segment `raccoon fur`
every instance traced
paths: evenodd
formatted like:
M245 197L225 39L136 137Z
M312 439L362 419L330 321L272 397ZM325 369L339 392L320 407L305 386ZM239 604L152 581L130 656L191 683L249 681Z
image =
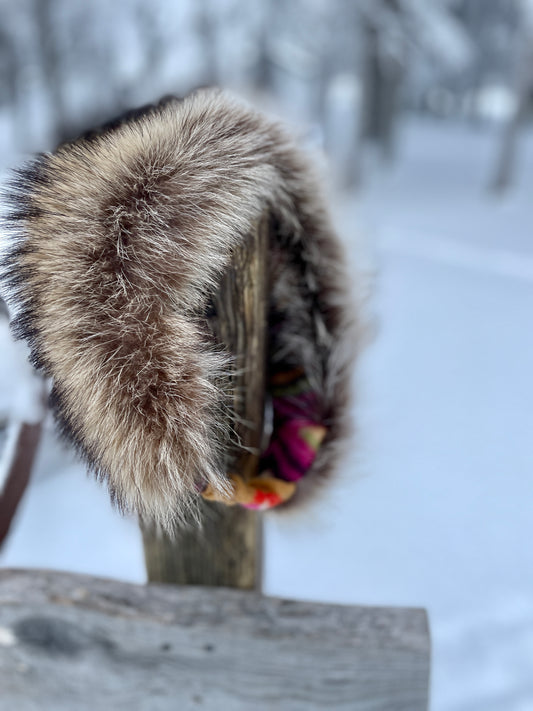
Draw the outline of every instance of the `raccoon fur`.
M319 393L328 434L308 477L315 480L331 471L348 425L349 376L355 351L357 311L350 295L343 251L331 225L314 172L293 139L278 124L220 90L201 90L182 100L171 99L59 147L54 153L41 155L16 175L10 189L11 212L7 220L12 242L2 275L14 314L14 333L30 343L33 364L52 380L51 403L61 430L76 446L98 478L107 482L113 500L122 508L169 529L195 505L200 480L222 493L228 490L222 452L232 433L220 430L219 410L228 360L206 336L202 313L231 259L232 252L266 210L276 224L274 249L286 256L286 267L271 275L275 297L293 305L283 344L304 366Z

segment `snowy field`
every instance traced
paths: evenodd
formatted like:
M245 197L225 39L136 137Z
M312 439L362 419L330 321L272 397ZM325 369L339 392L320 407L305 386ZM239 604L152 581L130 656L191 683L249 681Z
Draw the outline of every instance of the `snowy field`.
M505 199L491 200L484 191L495 150L494 136L482 129L418 123L406 125L399 158L393 171L374 170L359 198L340 200L336 215L354 262L363 263L374 280L371 305L378 333L359 363L357 391L358 439L338 479L321 501L298 514L266 517L264 589L266 594L345 603L424 606L429 610L433 640L432 711L533 711L533 445L533 375L533 139L522 143L518 186ZM0 555L0 565L61 568L141 582L145 580L141 540L134 521L122 519L110 509L106 495L56 442L50 429L40 453L33 482L21 508L12 534Z

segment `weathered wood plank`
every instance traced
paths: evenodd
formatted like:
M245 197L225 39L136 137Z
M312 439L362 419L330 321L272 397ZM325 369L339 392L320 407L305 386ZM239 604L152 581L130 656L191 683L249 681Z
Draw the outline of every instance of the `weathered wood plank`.
M0 708L28 711L38 708L81 711L99 709L164 711L168 709L219 711L309 711L329 709L364 711L426 711L428 702L429 639L426 613L418 609L380 608L327 605L266 598L252 591L155 585L142 586L46 571L1 571L0 578Z
M264 407L267 303L268 298L267 267L269 232L269 222L266 215L233 255L231 267L222 280L214 301L215 316L211 319L211 326L219 341L227 346L230 353L237 354L231 385L233 395L231 409L239 417L231 424L235 432L235 439L242 447L228 450L227 467L251 477L256 471L261 440ZM149 581L236 587L244 589L258 588L261 569L261 519L254 513L238 507L229 507L208 502L201 502L203 526L201 530L193 528L177 531L175 541L147 530L142 532Z

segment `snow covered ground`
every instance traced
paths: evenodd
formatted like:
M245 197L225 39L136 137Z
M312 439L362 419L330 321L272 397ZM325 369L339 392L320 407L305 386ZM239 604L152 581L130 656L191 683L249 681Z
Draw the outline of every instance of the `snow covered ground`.
M521 170L517 187L506 199L490 200L484 190L494 152L494 137L487 130L417 122L407 124L394 170L375 170L358 199L344 199L336 212L354 262L362 262L375 275L371 308L377 323L377 335L360 360L357 393L358 440L338 479L320 502L292 516L271 514L266 518L264 590L268 594L318 600L368 604L419 605L429 609L433 640L433 711L532 711L533 705L533 450L531 435L533 427L533 229L533 137L521 143ZM141 581L145 580L140 537L134 521L121 519L111 511L104 493L47 431L32 484L17 519L16 527L0 555L0 565L47 566Z
M504 200L492 203L484 192L494 148L490 135L478 131L419 124L407 128L399 164L392 173L375 176L358 204L345 205L340 220L347 225L359 225L354 237L372 246L366 249L377 272L373 303L379 334L362 359L358 381L359 440L353 456L345 465L343 481L299 523L271 517L267 525L265 590L270 593L346 602L419 605L429 608L434 645L433 704L434 711L533 710L533 510L532 431L533 421L533 327L532 142L523 145L519 188Z

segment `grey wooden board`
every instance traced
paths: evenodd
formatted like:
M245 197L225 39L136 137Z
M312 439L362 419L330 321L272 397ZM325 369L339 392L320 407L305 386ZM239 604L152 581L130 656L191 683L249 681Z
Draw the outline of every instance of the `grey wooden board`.
M153 584L141 586L78 575L45 571L0 571L0 710L7 711L111 709L122 710L239 711L345 709L364 711L426 711L430 655L426 612L419 609L357 607L298 602L263 597L259 593L218 588L180 587Z

